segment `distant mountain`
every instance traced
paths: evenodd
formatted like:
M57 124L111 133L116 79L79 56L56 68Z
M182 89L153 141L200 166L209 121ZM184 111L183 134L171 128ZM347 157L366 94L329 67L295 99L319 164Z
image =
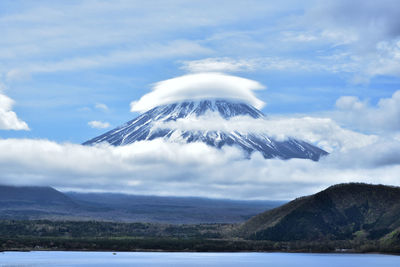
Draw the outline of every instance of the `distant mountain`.
M315 146L304 141L292 138L282 141L278 141L264 134L256 133L245 133L237 131L230 132L220 131L192 131L177 129L167 129L153 126L155 122L160 123L179 120L195 116L199 117L212 114L227 120L237 116L247 116L250 118L265 118L264 114L260 111L248 104L234 101L222 100L210 100L188 101L180 102L156 107L142 114L138 117L108 132L83 143L85 145L92 145L104 142L117 146L130 144L139 141L160 138L173 142L187 143L196 142L203 142L211 146L219 148L225 145L241 147L248 156L255 151L260 151L265 158L279 158L283 159L298 158L310 159L316 161L322 156L327 155L327 152Z
M79 208L79 205L70 198L62 193L50 187L8 186L0 185L0 219L22 219L45 218L53 218L56 216L63 216Z
M0 185L0 199L1 207L10 206L36 205L45 206L51 205L70 206L75 206L76 204L67 196L51 187L17 186L8 186Z
M73 193L65 193L78 203L86 207L97 207L96 211L89 214L108 220L130 222L134 221L147 222L180 223L231 223L242 222L259 213L267 209L271 209L281 205L286 202L278 201L246 201L222 199L213 199L193 197L172 197L144 196L120 194L104 193Z
M400 188L387 186L352 183L335 185L323 191L313 195L296 199L282 206L257 215L239 227L239 235L246 238L256 240L289 241L354 240L360 242L364 240L380 240L381 244L390 247L391 242L400 246Z
M229 223L242 222L267 209L274 208L284 203L279 201L242 201L200 198L143 196L103 193L78 193L74 192L62 193L50 187L26 187L0 186L0 219L25 219L30 220L35 219L66 220L101 220L119 222L154 222L180 224L185 223Z

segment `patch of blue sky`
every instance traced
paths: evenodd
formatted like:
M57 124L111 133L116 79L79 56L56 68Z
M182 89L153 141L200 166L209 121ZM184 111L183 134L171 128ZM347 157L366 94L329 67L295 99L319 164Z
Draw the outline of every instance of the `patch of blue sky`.
M0 43L0 55L3 59L0 68L0 81L6 85L5 94L15 100L14 110L20 118L28 123L31 131L0 131L0 137L48 138L57 141L81 142L105 130L88 128L88 120L108 121L114 127L138 115L129 111L129 103L147 93L155 82L186 74L187 70L182 68L183 62L213 58L224 58L249 62L249 66L233 73L239 76L255 80L267 86L267 90L257 91L256 95L268 105L262 110L267 114L313 113L333 109L338 98L344 95L353 95L376 104L380 98L390 97L400 87L399 75L393 74L394 67L386 73L375 74L373 68L381 55L373 48L360 45L364 38L369 45L372 39L365 36L365 30L352 25L352 30L360 34L355 42L346 33L346 28L332 18L327 22L323 22L323 16L329 17L329 9L336 10L335 1L316 12L313 4L305 4L300 1L284 1L279 4L253 1L245 5L240 1L229 1L216 4L208 1L201 4L176 1L142 4L125 1L114 2L113 6L99 1L38 1L1 1L0 6L0 23L3 39ZM384 29L376 28L377 34L381 39L374 42L392 42L397 36L381 35ZM95 108L96 103L103 103L109 107L108 113ZM365 17L374 19L373 8L364 11ZM356 75L361 75L360 82L353 82ZM359 73L369 66L369 73ZM391 6L388 0L382 6Z

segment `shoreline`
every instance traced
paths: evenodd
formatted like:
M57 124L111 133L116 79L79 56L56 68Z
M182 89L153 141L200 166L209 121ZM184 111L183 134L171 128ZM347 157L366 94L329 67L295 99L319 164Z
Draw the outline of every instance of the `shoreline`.
M257 251L253 250L219 251L206 251L184 250L164 250L144 249L130 250L132 251L124 250L91 250L83 249L79 250L51 249L35 249L31 250L19 249L11 249L9 250L1 250L0 253L15 252L93 252L116 253L114 254L121 253L200 253L237 253L278 253L301 254L337 254L339 255L350 254L369 255L367 254L376 255L383 255L400 256L400 253L376 252L371 252L349 251L342 252L334 251L329 252L311 251L293 251L273 250Z

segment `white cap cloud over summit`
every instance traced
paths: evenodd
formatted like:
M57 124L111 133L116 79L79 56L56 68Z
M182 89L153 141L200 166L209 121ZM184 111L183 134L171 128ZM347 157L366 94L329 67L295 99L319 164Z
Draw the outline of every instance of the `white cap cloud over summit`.
M255 96L254 91L266 88L258 82L248 79L220 73L198 73L196 74L190 74L170 79L156 83L153 87L151 92L144 95L137 101L131 102L131 112L144 112L156 106L178 102L185 100L216 99L220 98L246 102L259 109L266 104Z

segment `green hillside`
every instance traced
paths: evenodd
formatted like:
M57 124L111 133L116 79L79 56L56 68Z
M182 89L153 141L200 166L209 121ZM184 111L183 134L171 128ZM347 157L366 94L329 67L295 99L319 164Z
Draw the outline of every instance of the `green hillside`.
M345 240L378 240L382 246L394 246L399 244L400 222L400 187L352 183L350 184L339 184L313 195L296 199L282 206L258 215L238 227L238 235L244 238L254 240L289 241L322 241Z

